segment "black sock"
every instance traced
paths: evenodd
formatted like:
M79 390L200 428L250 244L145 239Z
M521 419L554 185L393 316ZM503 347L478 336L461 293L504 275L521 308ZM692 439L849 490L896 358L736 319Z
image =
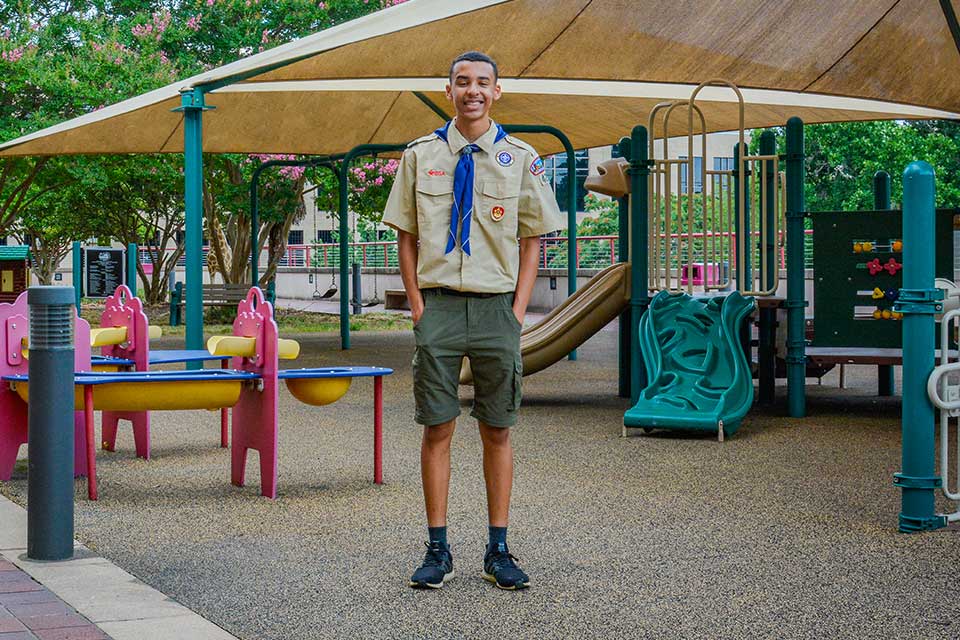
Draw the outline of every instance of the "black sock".
M441 527L428 527L429 543L441 543L444 547L448 546L447 539L447 526Z
M502 527L488 526L489 536L489 546L506 543L507 527Z

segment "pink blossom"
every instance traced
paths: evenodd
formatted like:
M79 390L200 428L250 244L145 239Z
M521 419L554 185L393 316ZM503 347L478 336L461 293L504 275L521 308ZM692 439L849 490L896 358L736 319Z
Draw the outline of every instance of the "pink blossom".
M7 51L0 53L0 56L3 60L11 63L16 62L22 58L24 51L23 47L18 47L10 51Z
M324 10L327 8L326 5L326 3L321 1L317 5L319 9Z
M384 177L382 176L378 176L378 177L374 179L373 183L375 186L379 186L383 185L384 181Z
M208 6L212 6L214 5L216 0L206 0L206 5Z
M190 29L194 31L199 31L201 27L200 22L201 24L202 14L196 14L187 21L186 26Z

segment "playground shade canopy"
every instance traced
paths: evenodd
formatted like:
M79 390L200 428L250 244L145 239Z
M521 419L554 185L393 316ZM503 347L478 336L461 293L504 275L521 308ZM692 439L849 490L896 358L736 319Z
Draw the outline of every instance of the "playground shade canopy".
M685 99L699 82L720 77L745 88L747 128L782 124L791 115L810 123L874 119L955 118L960 110L960 83L951 80L960 70L960 52L948 19L960 9L960 0L793 0L732 0L724 3L693 0L412 0L0 145L0 156L176 152L183 151L182 113L170 111L179 105L181 89L211 90L205 102L216 109L204 114L204 151L337 154L362 143L403 143L437 127L443 119L426 101L452 112L442 93L451 59L467 49L483 50L498 60L505 93L493 114L502 123L549 124L565 132L577 148L609 144L646 119L652 106L664 100ZM738 112L732 91L716 88L700 93L709 131L737 128ZM557 142L548 136L525 136L543 153L560 150ZM686 118L675 117L671 134L680 133Z

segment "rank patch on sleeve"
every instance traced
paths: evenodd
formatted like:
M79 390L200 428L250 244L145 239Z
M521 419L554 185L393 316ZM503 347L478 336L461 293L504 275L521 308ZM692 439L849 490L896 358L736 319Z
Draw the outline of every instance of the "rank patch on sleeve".
M506 151L502 151L497 154L496 159L499 165L505 167L511 166L514 162L514 157L510 152Z
M531 175L538 176L544 173L545 169L543 161L538 155L531 164L530 169Z

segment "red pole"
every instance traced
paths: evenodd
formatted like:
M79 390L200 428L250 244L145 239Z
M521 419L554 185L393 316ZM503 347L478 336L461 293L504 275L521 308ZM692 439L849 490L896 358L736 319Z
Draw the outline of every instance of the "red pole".
M220 444L221 448L227 448L229 443L228 434L228 424L229 408L221 408L221 442ZM228 358L221 361L221 369L227 369L230 361Z
M88 471L88 496L91 501L98 501L98 496L94 439L95 435L94 430L94 410L93 385L84 385L84 423L86 435L86 452Z
M383 483L382 472L382 431L383 411L382 376L376 376L374 379L374 403L375 407L374 442L374 482L379 485Z

